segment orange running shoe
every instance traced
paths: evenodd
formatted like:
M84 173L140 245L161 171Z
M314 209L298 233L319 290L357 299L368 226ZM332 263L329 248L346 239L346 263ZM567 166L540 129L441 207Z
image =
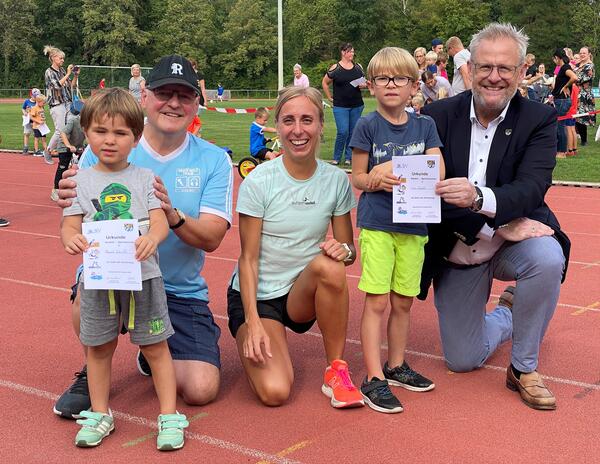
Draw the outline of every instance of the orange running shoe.
M345 408L360 407L364 406L364 400L360 391L354 385L350 377L347 363L342 360L334 360L329 367L326 368L324 375L324 382L321 389L324 394L331 399L331 405L335 408Z

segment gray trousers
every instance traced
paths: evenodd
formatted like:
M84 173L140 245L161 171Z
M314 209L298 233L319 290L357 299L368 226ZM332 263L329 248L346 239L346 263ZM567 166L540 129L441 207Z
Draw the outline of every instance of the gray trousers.
M63 130L64 132L66 115L70 108L71 102L56 105L50 108L50 113L55 127L55 131L52 136L48 144L48 152L56 148L57 145L60 138L60 134Z
M450 370L458 372L465 372L480 367L500 344L512 338L511 362L520 371L528 373L537 369L540 345L557 304L565 259L559 243L552 237L540 237L517 242L508 242L486 263L461 269L447 268L434 281L435 306L438 312L441 337L445 359ZM494 278L504 281L516 281L512 312L507 307L499 306L487 314L486 307Z

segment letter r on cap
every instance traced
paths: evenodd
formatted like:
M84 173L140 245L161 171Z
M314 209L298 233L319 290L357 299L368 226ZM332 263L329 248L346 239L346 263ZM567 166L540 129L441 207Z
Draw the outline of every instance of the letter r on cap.
M172 74L176 74L183 75L182 72L182 65L178 63L173 63L172 62L171 67Z

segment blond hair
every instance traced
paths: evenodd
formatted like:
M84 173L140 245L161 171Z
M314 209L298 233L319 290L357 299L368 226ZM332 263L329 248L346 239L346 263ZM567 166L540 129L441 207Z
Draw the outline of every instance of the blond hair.
M464 48L463 44L460 38L455 36L451 36L446 42L446 49L455 48Z
M91 97L86 102L81 112L80 121L81 127L86 131L94 122L101 123L106 117L113 119L117 116L121 116L126 124L132 131L135 138L140 139L144 128L144 115L141 107L133 97L125 90L118 88L106 88L108 89L99 90Z
M35 99L36 102L45 102L47 99L46 95L40 94L36 96Z
M48 56L49 61L52 62L53 57L57 55L64 57L65 53L61 50L58 48L51 45L45 45L43 49L43 53Z
M428 51L425 56L426 60L430 60L434 63L436 62L438 58L438 54L437 53L433 51Z
M316 108L318 112L320 122L322 125L324 121L323 102L322 94L317 89L310 87L302 88L304 87L288 86L279 91L279 95L277 101L274 112L275 116L275 121L277 122L282 108L286 103L295 98L305 96Z
M367 70L368 79L371 80L376 76L388 73L392 75L400 75L410 77L415 83L419 78L419 71L417 63L411 54L407 50L397 47L384 47L377 52L371 59L368 65Z
M418 105L416 106L423 107L424 105L424 99L421 93L417 93L416 95L412 97L411 105L413 106Z

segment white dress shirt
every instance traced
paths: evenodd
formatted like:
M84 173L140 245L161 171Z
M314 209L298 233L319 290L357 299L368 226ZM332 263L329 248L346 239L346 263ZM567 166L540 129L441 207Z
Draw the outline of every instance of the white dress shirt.
M481 190L483 197L482 209L478 212L491 218L495 217L497 205L494 192L486 186L486 174L490 149L497 127L505 118L510 102L498 117L490 122L486 128L477 119L472 98L470 109L471 131L468 177L469 181ZM459 240L450 254L448 260L454 264L469 265L480 264L491 259L505 241L496 235L494 230L485 223L477 236L480 240L471 247Z

